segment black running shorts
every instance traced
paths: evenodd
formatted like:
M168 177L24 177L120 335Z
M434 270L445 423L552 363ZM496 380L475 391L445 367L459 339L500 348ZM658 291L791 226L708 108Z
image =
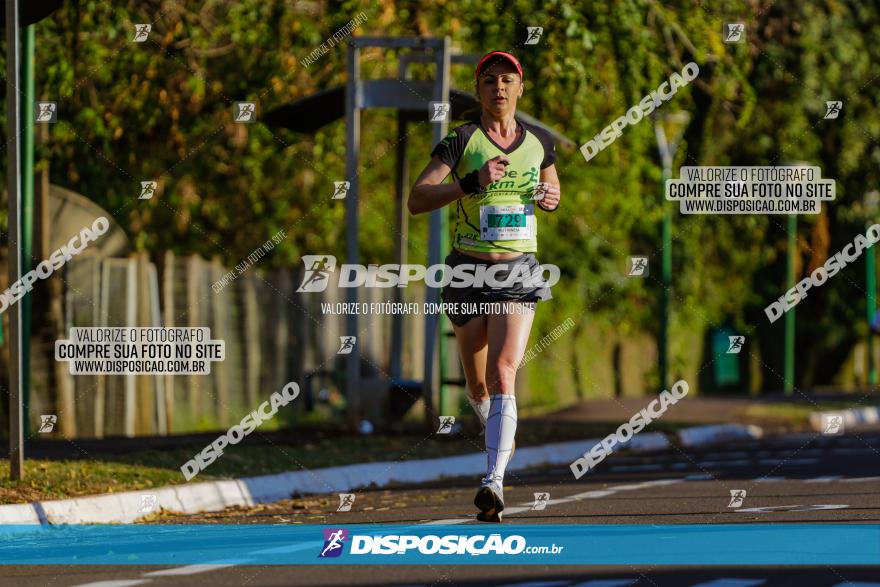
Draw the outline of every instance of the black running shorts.
M450 321L457 326L462 326L474 317L487 314L484 310L487 304L492 303L517 302L530 303L552 299L550 288L546 286L534 286L518 281L507 287L495 288L485 285L478 287L454 287L450 284L444 287L441 293L442 301L446 304L458 304L459 312L446 311ZM470 256L454 249L446 258L445 264L452 268L462 264L473 264L487 267L503 265L504 269L498 269L495 278L503 283L514 270L524 273L518 266L526 264L531 275L538 274L540 264L533 253L526 253L514 258L500 261L491 261Z

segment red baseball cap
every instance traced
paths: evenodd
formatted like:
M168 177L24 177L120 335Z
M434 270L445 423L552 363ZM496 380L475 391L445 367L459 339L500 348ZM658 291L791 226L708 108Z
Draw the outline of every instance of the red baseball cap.
M512 54L500 51L493 51L486 54L479 62L475 71L475 78L478 78L483 68L487 65L487 61L494 57L496 58L505 59L509 62L514 65L521 78L523 77L523 71L520 62Z

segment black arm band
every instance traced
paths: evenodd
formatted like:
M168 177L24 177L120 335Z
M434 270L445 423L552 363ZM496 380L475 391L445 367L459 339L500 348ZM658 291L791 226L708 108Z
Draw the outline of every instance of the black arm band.
M475 170L462 177L458 182L460 187L465 194L472 194L482 192L482 187L479 182L478 175L479 172Z

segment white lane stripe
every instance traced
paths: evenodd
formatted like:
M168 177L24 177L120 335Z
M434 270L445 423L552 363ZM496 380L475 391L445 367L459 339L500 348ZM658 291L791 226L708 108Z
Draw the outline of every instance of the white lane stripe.
M863 482L876 481L880 480L880 476L871 476L869 477L865 477L847 478L842 480L842 482Z
M806 483L826 483L842 479L842 476L836 475L831 475L829 476L822 476L810 479L803 481Z
M816 505L796 505L770 506L750 508L746 508L735 510L740 513L776 513L803 512L822 511L844 509L850 507L845 504L818 504Z
M243 560L235 563L213 564L195 564L145 573L142 575L146 577L163 576L182 576L191 575L232 567L245 562L252 562L249 560Z
M102 581L76 585L75 587L125 587L144 584L149 582L149 580L110 580L106 581Z
M548 506L561 504L584 499L599 498L614 494L620 491L629 491L652 487L668 485L682 482L684 479L663 479L610 487L605 490L593 490L557 499L552 499L548 502ZM468 517L431 521L421 525L443 525L462 524L476 521L474 517ZM504 514L514 514L532 510L533 502L531 503L524 503L519 506L504 509Z
M473 521L472 519L462 518L456 518L454 519L446 519L438 520L427 522L421 525L451 525L462 524L467 523Z
M692 587L752 587L766 583L766 579L752 579L730 578L720 578L709 581L693 585Z

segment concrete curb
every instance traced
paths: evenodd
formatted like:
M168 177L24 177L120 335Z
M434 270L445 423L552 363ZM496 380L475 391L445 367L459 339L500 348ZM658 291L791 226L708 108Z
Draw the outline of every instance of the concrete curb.
M384 487L392 483L419 483L448 478L482 475L487 464L485 452L462 455L414 461L366 463L237 479L186 484L161 488L41 502L0 506L0 524L55 524L132 523L151 512L140 512L143 495L156 495L155 511L163 510L186 514L217 511L234 506L251 506L261 503L270 503L289 498L293 495L336 493L369 486ZM556 443L518 449L508 470L517 471L540 465L560 465L565 467L590 449L602 439L588 439L577 441ZM638 452L669 448L669 441L663 433L646 433L635 437L620 447Z
M763 435L763 431L759 426L736 424L721 424L719 425L709 425L686 428L678 431L677 435L681 445L688 448L693 448L726 442L751 440L760 439Z
M838 411L814 412L810 414L810 423L814 430L825 433L825 422L824 418L827 416L842 416L842 425L839 432L828 434L836 434L845 433L846 429L856 429L880 425L880 407L874 406L871 407L842 409Z

